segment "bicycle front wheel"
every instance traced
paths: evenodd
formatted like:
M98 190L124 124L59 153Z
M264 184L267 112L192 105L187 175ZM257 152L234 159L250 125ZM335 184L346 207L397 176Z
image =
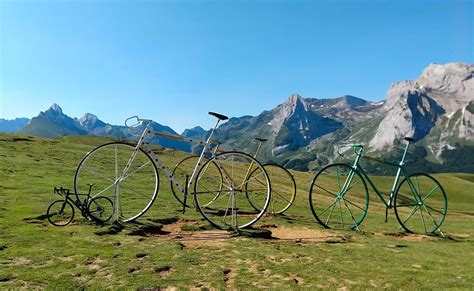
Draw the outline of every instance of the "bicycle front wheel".
M145 213L151 206L156 198L159 187L159 178L156 166L150 156L141 149L135 150L135 146L126 143L118 142L107 143L92 150L83 158L78 167L75 176L74 183L76 195L88 193L89 189L89 185L93 185L90 195L92 199L99 196L108 198L113 202L115 209L120 217L120 221L125 222L133 221ZM127 162L132 159L129 169L125 169Z
M434 177L421 173L408 176L400 184L394 198L394 211L400 224L407 232L414 233L422 233L433 234L439 230L445 218L447 211L447 200L445 192L440 183Z
M266 210L270 201L271 193L270 181L264 167L256 160L252 157L244 153L231 151L219 154L205 163L199 171L196 177L194 191L195 203L197 208L206 220L216 227L222 229L238 229L247 227L255 223L262 217ZM261 206L256 210L249 201L248 196ZM217 167L206 166L214 162Z
M269 177L271 184L271 199L268 208L269 212L273 214L282 214L291 206L295 199L296 195L296 184L294 178L288 170L278 165L274 164L266 164L262 166L264 167ZM249 202L254 208L258 210L260 206L254 201L253 197L253 193L247 191L248 197ZM256 172L251 172L250 179L255 173Z
M325 167L318 172L313 181L310 190L309 197L310 207L315 218L323 227L328 228L347 230L357 229L365 217L368 210L369 199L368 194L368 189L365 181L359 172L346 164L333 164Z
M58 200L49 205L47 211L47 215L48 221L52 224L56 226L65 226L69 224L73 220L74 216L74 208L69 201L62 200Z

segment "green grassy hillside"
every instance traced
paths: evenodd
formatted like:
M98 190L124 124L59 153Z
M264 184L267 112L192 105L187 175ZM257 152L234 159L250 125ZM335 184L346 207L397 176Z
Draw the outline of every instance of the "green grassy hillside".
M46 207L57 198L52 192L54 186L72 187L76 166L84 155L95 146L111 140L106 138L69 136L56 139L39 138L15 134L0 134L0 289L17 288L162 288L252 288L259 287L282 288L351 288L428 289L451 288L471 289L474 284L472 265L474 258L474 209L472 201L474 193L474 174L435 174L446 189L449 204L448 215L442 228L446 238L404 234L391 211L388 223L384 223L384 210L375 195L371 195L369 212L359 232L345 232L322 229L316 222L308 206L308 190L314 174L293 171L298 187L296 203L282 216L266 216L254 226L258 228L241 236L232 236L226 232L214 230L192 208L183 214L171 193L169 184L161 173L161 186L158 198L150 210L135 223L129 224L118 233L108 226L97 226L77 214L73 223L65 227L53 227L44 218ZM162 152L164 162L172 167L186 154L169 150ZM390 190L391 177L376 177L375 181L386 193Z

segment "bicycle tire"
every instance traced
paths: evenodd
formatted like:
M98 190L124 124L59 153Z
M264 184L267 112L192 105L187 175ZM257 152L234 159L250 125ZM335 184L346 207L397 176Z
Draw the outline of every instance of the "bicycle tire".
M448 204L446 194L441 184L433 177L424 173L415 173L403 179L397 188L394 198L394 211L398 221L403 229L410 233L418 233L435 234L440 228L446 218ZM420 220L420 224L415 220L417 211L419 214ZM422 214L425 210L426 214Z
M147 152L139 148L135 158L129 168L125 177L117 184L118 177L123 173L125 166L137 146L123 142L111 142L99 146L88 152L78 165L74 180L74 186L76 194L87 193L88 189L85 185L92 184L100 190L94 190L91 194L92 199L99 196L107 197L113 201L113 205L120 214L120 222L129 222L134 220L146 213L156 199L159 189L159 175L158 170L153 160ZM114 195L118 192L121 195ZM102 171L108 172L106 175Z
M87 207L87 215L93 220L98 223L102 224L108 221L112 218L113 212L113 202L107 197L99 196L89 200Z
M50 204L47 209L47 218L50 223L55 226L65 226L71 223L74 217L75 211L73 206L69 201L65 200L57 200ZM53 218L61 218L65 215L65 219L64 219L57 220ZM61 203L61 205L58 204Z
M352 230L357 229L367 214L369 202L368 189L365 181L360 173L349 165L340 163L331 164L321 169L316 175L312 182L309 194L309 201L311 210L318 223L326 228ZM331 216L336 207L336 202L338 207L339 218ZM351 175L350 183L346 186L348 179ZM340 184L344 178L343 185ZM331 209L326 216L325 213ZM349 206L352 206L352 210Z
M217 228L222 229L239 229L248 227L254 224L262 217L266 210L270 201L271 195L271 186L270 181L266 172L262 165L252 157L244 153L235 151L232 151L219 154L206 162L199 171L196 177L196 182L194 186L194 193L195 205L198 210L207 221ZM249 204L246 191L253 191L260 194L263 204L262 209L256 210ZM254 176L252 180L248 178L249 164L259 169L260 174ZM218 166L217 170L209 168L205 171L207 163L214 163ZM223 175L223 185L221 189L217 182ZM219 194L216 200L215 198L217 193Z
M296 184L295 180L293 176L288 170L281 166L276 164L264 164L263 166L267 172L270 180L271 186L271 199L268 207L270 214L282 214L289 209L295 200L297 191ZM254 208L258 210L259 208L250 196L247 196L249 202ZM254 173L253 171L249 177L251 177Z

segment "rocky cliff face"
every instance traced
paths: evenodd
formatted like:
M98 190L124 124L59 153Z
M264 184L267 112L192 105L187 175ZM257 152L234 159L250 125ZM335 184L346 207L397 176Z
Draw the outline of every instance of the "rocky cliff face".
M309 144L311 140L336 130L342 127L342 123L330 118L324 117L311 110L311 106L300 95L294 94L284 103L276 108L273 119L269 123L276 134L272 151L273 155L278 156L288 151L294 151Z
M465 113L465 109L474 98L474 66L461 63L452 63L444 65L432 64L424 70L423 74L416 80L399 82L392 85L387 93L387 100L383 108L386 114L369 145L375 150L379 150L392 147L395 141L405 136L410 136L419 141L429 134L433 128L443 122L442 116L451 117L459 110L463 111L463 121L458 124L458 130L446 133L450 136L465 138L471 138L472 128L471 116Z
M93 131L95 129L102 127L104 127L106 124L100 120L98 118L96 115L89 113L85 113L79 120L80 124L89 131Z

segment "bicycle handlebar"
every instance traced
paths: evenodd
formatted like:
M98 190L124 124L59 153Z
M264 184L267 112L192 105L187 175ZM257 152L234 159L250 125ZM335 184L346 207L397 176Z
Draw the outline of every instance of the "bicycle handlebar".
M130 117L125 120L125 126L129 128L134 128L139 127L142 123L143 122L152 122L152 120L146 119L142 119L135 115L135 116ZM128 122L129 122L130 120L135 121L137 122L129 125Z
M340 151L342 148L349 147L353 148L355 153L358 154L357 149L363 149L364 146L361 144L346 144L339 146L337 149L337 153L342 157L346 156L342 153Z

